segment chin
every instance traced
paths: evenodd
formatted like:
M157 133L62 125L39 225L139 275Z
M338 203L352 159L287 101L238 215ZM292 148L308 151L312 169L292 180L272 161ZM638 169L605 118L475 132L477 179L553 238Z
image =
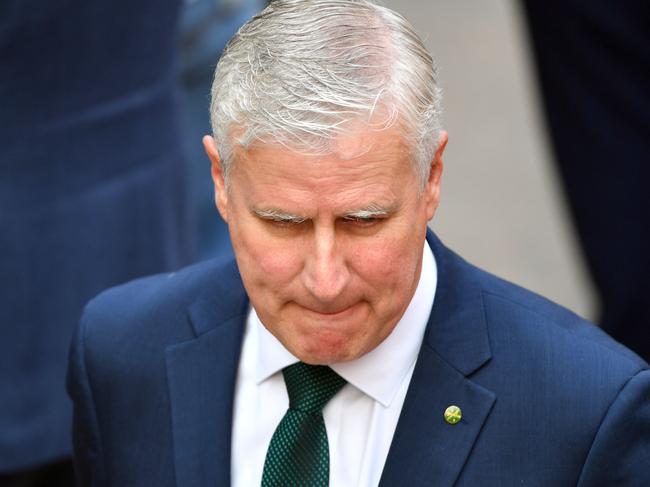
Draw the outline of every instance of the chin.
M300 343L292 353L302 361L309 364L316 365L329 365L353 360L366 353L362 350L358 350L353 341L349 337L331 333L321 334L317 337L313 337Z
M354 359L356 356L350 356L345 353L341 353L337 351L333 353L329 353L321 351L316 352L318 353L308 353L302 356L298 355L296 356L303 362L312 365L332 365L338 363L346 362Z

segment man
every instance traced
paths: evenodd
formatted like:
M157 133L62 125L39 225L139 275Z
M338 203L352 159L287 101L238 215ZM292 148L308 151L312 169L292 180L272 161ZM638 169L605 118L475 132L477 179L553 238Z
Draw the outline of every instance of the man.
M432 60L409 24L398 14L364 0L278 0L242 28L227 46L216 70L211 109L214 136L203 139L212 167L218 209L229 228L237 263L221 260L199 264L175 274L154 276L107 291L89 304L71 351L69 390L75 402L75 444L79 474L84 485L172 486L242 485L470 485L642 485L650 464L650 372L646 363L570 312L473 267L451 252L426 228L439 202L443 152L448 136L439 127L440 97Z

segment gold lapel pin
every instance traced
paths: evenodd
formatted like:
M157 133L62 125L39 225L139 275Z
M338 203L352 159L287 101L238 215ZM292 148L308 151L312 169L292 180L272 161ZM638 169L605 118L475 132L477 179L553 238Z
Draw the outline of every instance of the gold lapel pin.
M460 408L455 405L451 405L447 407L444 413L444 418L447 423L453 425L457 424L462 418L462 412Z

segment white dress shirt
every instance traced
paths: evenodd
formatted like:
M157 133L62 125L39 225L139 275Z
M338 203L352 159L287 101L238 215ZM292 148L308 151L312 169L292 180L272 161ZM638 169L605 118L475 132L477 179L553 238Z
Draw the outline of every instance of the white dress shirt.
M425 241L421 274L414 296L404 314L390 335L375 349L355 360L330 366L349 383L328 402L323 411L330 452L330 485L338 487L377 486L379 482L414 368L432 306L437 282L437 269L433 253ZM260 486L267 450L273 434L288 407L288 397L281 369L298 361L261 323L254 309L250 309L246 325L235 390L232 441L231 472L232 485L236 487Z

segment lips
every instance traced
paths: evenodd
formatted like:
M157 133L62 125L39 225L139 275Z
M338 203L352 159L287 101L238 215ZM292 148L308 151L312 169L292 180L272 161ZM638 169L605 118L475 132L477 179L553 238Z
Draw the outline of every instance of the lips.
M344 307L330 308L323 308L306 306L299 304L297 305L309 313L326 317L331 318L335 318L342 317L355 311L361 303L357 302L355 303Z

